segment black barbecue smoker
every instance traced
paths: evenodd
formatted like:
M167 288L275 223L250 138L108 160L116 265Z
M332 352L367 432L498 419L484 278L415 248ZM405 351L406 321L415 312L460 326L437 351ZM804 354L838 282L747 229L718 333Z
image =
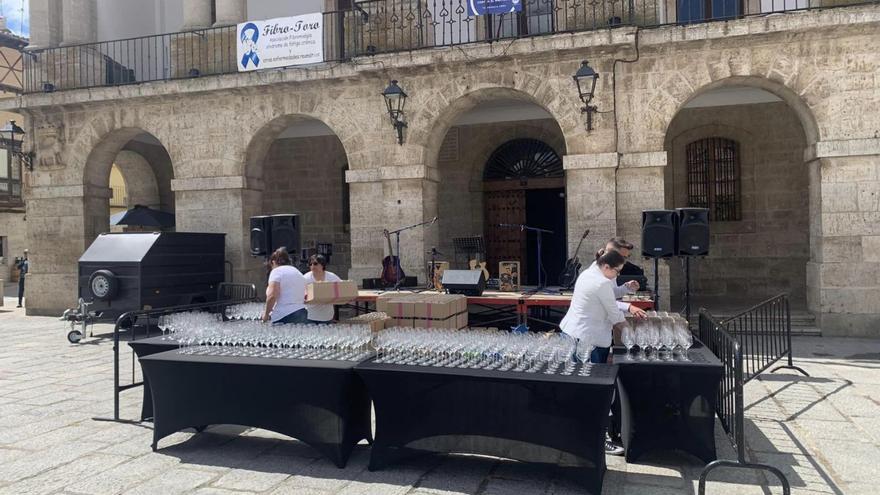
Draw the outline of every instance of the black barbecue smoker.
M107 233L99 235L78 260L78 280L79 308L67 310L61 318L72 322L72 328L68 338L71 342L78 342L85 334L75 329L73 322L113 322L122 314L130 311L211 302L216 300L218 286L225 280L225 234L174 232L139 232L135 233Z

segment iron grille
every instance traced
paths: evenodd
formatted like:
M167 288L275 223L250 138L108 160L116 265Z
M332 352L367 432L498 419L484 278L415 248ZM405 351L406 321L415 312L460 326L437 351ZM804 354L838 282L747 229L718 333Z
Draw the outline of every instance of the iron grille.
M518 180L522 181L535 178L560 178L564 176L562 161L558 154L548 145L541 141L533 139L514 139L503 144L493 152L488 161L484 173L484 180Z
M739 147L737 142L726 138L712 137L693 142L686 146L687 174L687 203L689 207L705 208L709 210L710 221L739 221L742 216L740 182Z

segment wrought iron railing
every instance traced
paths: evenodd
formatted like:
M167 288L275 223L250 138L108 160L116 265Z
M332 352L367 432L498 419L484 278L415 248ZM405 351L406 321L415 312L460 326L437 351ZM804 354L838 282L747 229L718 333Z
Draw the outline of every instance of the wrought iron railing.
M362 0L353 2L351 9L323 12L325 62L347 60L358 56L515 39L536 36L611 28L626 25L646 27L728 20L748 16L877 2L878 0L688 0L521 0L522 10L514 13L476 16L468 12L468 0ZM238 72L236 26L226 26L191 31L27 51L24 61L25 92L30 93L180 79Z

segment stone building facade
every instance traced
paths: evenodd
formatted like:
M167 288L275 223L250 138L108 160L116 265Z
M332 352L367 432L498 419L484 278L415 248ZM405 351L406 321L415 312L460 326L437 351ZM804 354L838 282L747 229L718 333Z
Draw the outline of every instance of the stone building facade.
M485 233L483 169L488 155L514 138L541 139L560 156L564 191L564 248L571 254L585 229L591 230L583 256L615 234L640 243L642 210L683 206L683 149L692 141L716 136L737 141L742 219L712 224L713 252L695 266L696 295L745 305L784 290L815 316L826 334L877 335L880 318L880 55L880 6L868 4L648 29L623 27L382 54L318 66L26 95L15 103L28 118L28 144L38 156L27 193L28 238L34 265L28 288L29 314L56 314L76 299L76 257L106 225L109 168L120 152L150 145L142 156L163 176L156 184L177 216L177 230L225 232L235 280L261 281L260 261L248 255L249 216L293 209L307 218L306 237L327 238L341 247L337 270L353 279L376 276L387 249L382 230L441 217L436 226L408 231L401 239L404 270L421 275L430 248L448 249L452 235ZM601 75L595 93L594 129L588 131L572 76L585 58ZM379 92L394 78L408 93L404 144L399 145ZM469 113L504 106L529 110L534 117L467 123ZM682 284L676 259L660 264L661 290L666 308ZM726 90L763 97L724 102ZM700 99L716 99L713 105L694 105ZM323 133L309 133L317 122Z

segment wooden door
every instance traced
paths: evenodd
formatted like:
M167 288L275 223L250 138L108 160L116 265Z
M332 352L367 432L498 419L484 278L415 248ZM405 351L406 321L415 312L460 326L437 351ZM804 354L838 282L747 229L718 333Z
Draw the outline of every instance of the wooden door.
M492 277L498 277L498 262L503 261L519 261L522 266L526 266L526 232L513 228L499 227L499 224L526 224L526 191L522 189L512 190L486 191L484 199L485 223L486 233L487 267Z

